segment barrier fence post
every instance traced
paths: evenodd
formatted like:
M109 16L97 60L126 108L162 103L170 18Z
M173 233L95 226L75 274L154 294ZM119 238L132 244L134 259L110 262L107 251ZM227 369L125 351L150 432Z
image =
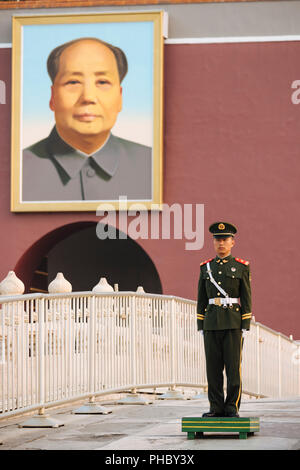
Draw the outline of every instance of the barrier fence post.
M38 362L37 371L39 379L38 382L38 402L40 406L38 413L21 424L19 424L19 427L51 427L56 428L65 424L52 418L49 415L45 414L46 394L45 391L45 347L46 343L45 338L45 324L46 320L45 311L45 302L48 301L44 298L37 299L38 309Z
M95 359L95 336L96 332L95 325L95 296L93 295L90 299L89 317L88 340L88 346L89 350L88 359L88 381L89 391L91 394L91 398L94 394L94 384L93 377L94 379Z
M259 325L256 325L256 351L257 365L256 369L257 373L257 394L259 397L260 393L260 340L259 336L260 334L260 330Z
M173 298L171 299L170 318L170 330L169 334L170 354L170 358L171 376L170 380L171 386L169 389L169 391L161 396L160 399L184 399L184 396L178 391L176 389L176 342L177 335L176 334L176 328L175 324L176 308L175 299ZM178 324L177 327L178 329Z
M281 360L282 362L281 347L281 336L282 335L278 334L278 396L281 397L282 389L282 365Z
M136 347L138 336L136 317L136 302L137 300L136 295L132 295L130 303L130 320L129 324L130 328L130 347L131 379L131 383L133 387L128 395L122 399L118 400L118 404L139 404L144 405L152 403L152 401L147 400L137 394L136 386L137 384L137 367L137 360L141 360L141 358L137 358Z
M136 330L136 297L132 295L131 300L131 309L130 307L131 314L130 331L131 353L131 382L134 386L135 387L137 382L136 369L136 341L137 337Z
M39 386L39 403L44 405L45 401L45 308L44 299L39 299L38 304L39 304L38 319L39 337L39 341L38 354L39 352L38 361Z
M175 310L174 299L171 300L170 319L170 341L171 361L171 383L174 388L175 386L175 327L174 316Z
M88 343L88 385L90 396L88 402L72 412L75 414L108 414L112 412L111 410L104 407L96 403L95 402L95 383L94 379L95 375L95 348L96 340L98 332L98 325L96 325L96 296L92 295L89 299L89 310ZM103 308L103 302L100 302L101 308Z

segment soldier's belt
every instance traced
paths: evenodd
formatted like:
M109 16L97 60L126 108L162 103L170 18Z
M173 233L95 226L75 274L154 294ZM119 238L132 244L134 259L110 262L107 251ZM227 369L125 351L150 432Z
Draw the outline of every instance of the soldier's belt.
M239 303L239 299L237 298L231 298L225 297L227 298L210 298L209 300L209 304L212 304L220 306L222 305L223 306L231 305L237 303Z

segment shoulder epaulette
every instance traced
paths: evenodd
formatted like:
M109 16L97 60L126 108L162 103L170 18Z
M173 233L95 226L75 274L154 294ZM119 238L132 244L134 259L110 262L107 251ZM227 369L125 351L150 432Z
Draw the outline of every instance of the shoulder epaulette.
M245 265L249 265L249 261L244 260L239 258L235 258L236 261Z
M200 262L200 266L204 265L213 260L215 258L211 258L201 263Z

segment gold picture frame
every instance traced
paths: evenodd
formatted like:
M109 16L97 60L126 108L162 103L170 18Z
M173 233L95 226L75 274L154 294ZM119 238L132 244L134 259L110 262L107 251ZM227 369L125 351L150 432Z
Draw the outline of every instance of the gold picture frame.
M151 12L141 12L31 16L14 16L12 24L12 121L11 154L11 212L22 212L96 211L101 203L101 209L125 210L137 204L142 209L160 209L162 204L163 132L163 11ZM77 161L90 161L87 157L94 156L81 148L74 148L62 138L61 130L57 129L55 137L68 146L61 154L61 160L57 159L56 142L53 150L48 141L49 131L59 127L57 104L54 112L51 106L53 85L47 73L46 65L49 54L60 45L88 38L96 38L124 51L128 61L128 72L122 84L122 113L118 114L113 132L118 124L116 137L123 146L121 152L115 147L118 170L114 175L103 173L100 166L90 171L94 189L90 190L81 169L73 179L72 171L68 172L69 159L64 167L67 155L73 157L72 150L76 153ZM128 161L120 157L128 144ZM126 171L122 177L120 160ZM90 116L81 116L81 120L89 120ZM112 184L115 174L119 177Z

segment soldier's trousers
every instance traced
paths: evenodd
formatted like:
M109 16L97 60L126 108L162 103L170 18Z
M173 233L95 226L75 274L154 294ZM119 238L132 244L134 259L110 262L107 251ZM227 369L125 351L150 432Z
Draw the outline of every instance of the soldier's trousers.
M206 365L208 385L208 397L210 404L210 411L223 414L224 412L237 413L240 405L242 388L241 379L241 365L243 338L241 330L237 329L230 329L226 330L204 330L204 341L206 360ZM224 400L224 393L223 372L225 366L227 381L227 389L226 400Z

